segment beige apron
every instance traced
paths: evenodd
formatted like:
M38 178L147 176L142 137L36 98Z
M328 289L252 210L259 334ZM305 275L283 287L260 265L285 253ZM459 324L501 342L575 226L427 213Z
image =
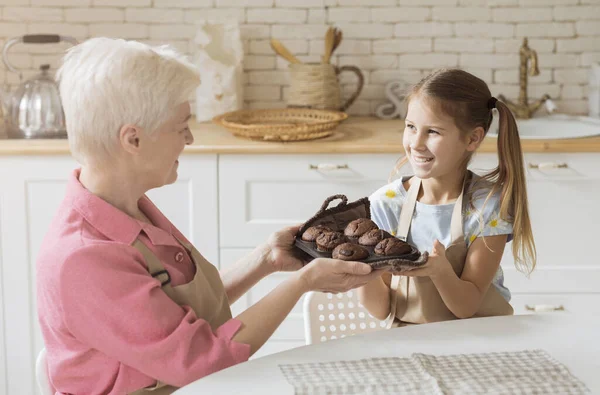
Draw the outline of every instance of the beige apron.
M457 318L446 306L430 277L411 277L394 275L391 280L390 299L391 310L388 327L411 323L417 324L449 320ZM472 173L469 172L463 184L463 190L455 204L451 219L451 243L446 249L446 256L456 274L460 277L463 270L468 249L464 240L462 211L464 190ZM421 185L421 179L415 177L409 189L399 217L399 224L396 237L404 241L407 241L408 234ZM513 315L513 309L492 284L488 290L475 317L507 315Z
M176 237L180 244L184 246L189 253L197 269L193 280L188 283L177 286L170 286L170 276L158 258L153 254L149 248L138 239L132 245L142 254L148 266L148 270L151 275L161 281L163 291L177 304L190 306L198 318L205 320L209 323L213 331L232 318L230 307L224 287L218 271L214 266L204 259L201 255L191 244L184 242ZM136 395L149 394L156 395L172 394L177 388L158 382L155 386L138 390L131 394Z

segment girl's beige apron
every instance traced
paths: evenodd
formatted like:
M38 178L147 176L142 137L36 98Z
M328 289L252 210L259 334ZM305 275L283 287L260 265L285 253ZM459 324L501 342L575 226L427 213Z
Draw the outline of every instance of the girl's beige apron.
M218 271L214 266L204 259L201 255L192 245L176 238L180 244L184 246L189 253L196 268L195 276L191 282L177 286L171 286L169 274L156 256L138 239L132 244L143 256L148 266L149 273L161 282L163 291L177 304L190 306L198 317L208 322L214 331L232 317L226 293ZM131 394L140 395L144 394L159 395L172 394L177 388L158 382L155 386L138 390Z
M390 293L391 312L387 327L398 326L409 323L417 324L449 320L457 318L446 306L430 277L411 277L394 275L391 280ZM451 219L451 243L446 249L446 257L451 264L456 274L460 277L463 270L468 249L464 240L462 211L464 190L472 173L469 172L463 185L463 190L456 202ZM415 177L407 193L407 197L401 209L398 228L396 237L406 242L421 185L421 179ZM490 285L487 292L475 317L507 315L513 315L513 309L497 290L494 285Z

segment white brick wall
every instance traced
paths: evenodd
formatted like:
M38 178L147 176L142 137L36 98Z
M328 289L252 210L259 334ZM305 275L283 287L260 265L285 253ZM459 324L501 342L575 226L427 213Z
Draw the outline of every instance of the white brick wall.
M273 54L269 44L270 37L279 38L301 61L316 62L320 60L324 46L324 34L329 24L343 29L344 39L332 60L337 65L354 65L361 68L365 77L365 90L348 112L355 114L372 114L377 105L385 100L383 89L387 82L399 79L413 84L436 67L461 67L484 79L496 95L502 93L511 98L518 96L518 51L524 36L529 37L529 46L538 52L540 75L529 78L531 100L546 93L554 97L563 112L583 113L587 111L588 74L590 65L600 61L600 0L0 0L0 45L10 37L35 33L56 33L75 36L79 40L97 36L123 37L153 44L169 43L185 52L192 50L196 24L202 20L239 20L245 51L245 100L248 108L281 107L289 91L288 63ZM39 45L15 46L10 59L29 76L34 75L40 64L47 63L55 66L66 45ZM339 76L344 96L353 91L356 79L350 72ZM18 77L0 66L0 82L12 85L18 83Z

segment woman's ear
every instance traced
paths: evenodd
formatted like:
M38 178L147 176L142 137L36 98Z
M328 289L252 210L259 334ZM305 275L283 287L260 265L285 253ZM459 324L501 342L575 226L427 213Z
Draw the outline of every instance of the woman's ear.
M473 129L470 134L469 133L468 140L467 151L474 151L478 148L482 141L485 136L485 131L482 127L478 127L474 129Z
M140 148L140 141L142 132L141 128L135 125L130 124L126 124L121 127L119 135L119 139L120 143L124 150L130 153L137 153Z

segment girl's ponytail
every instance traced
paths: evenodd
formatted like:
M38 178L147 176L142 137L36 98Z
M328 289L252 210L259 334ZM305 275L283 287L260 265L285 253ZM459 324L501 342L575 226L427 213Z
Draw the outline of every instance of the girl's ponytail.
M524 162L520 139L515 119L509 108L502 101L496 101L495 106L499 114L499 129L497 138L498 168L483 177L494 183L490 196L500 190L500 218L513 224L513 234L512 251L517 269L528 274L532 272L536 263L536 252L531 225L528 207Z

